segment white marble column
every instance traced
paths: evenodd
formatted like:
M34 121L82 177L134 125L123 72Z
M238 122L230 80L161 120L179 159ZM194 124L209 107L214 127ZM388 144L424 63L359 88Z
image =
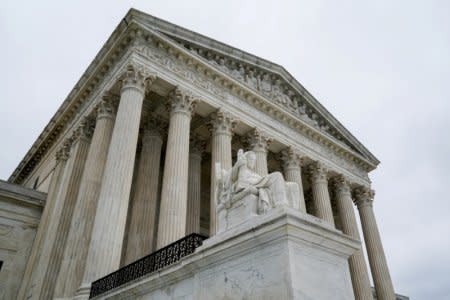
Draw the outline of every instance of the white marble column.
M222 110L219 110L211 115L210 129L211 133L211 184L210 217L210 228L209 232L211 236L215 235L217 229L216 210L217 201L216 192L216 176L215 178L216 171L215 169L216 163L220 163L222 169L229 170L232 166L232 138L233 132L236 122L234 118L229 113Z
M36 286L39 293L39 299L48 299L52 298L65 247L72 217L78 194L82 175L84 168L88 152L91 133L90 121L84 120L79 127L75 130L72 140L71 154L66 167L62 180L62 184L57 196L57 201L52 220L47 232L47 237L42 250L42 254L38 270L39 282ZM33 300L37 294L33 293Z
M166 152L162 187L160 211L157 240L157 248L159 249L185 236L186 230L187 196L188 190L188 172L189 150L190 125L192 113L195 105L193 96L186 91L181 90L177 88L169 97L170 111L170 119Z
M83 295L88 294L91 282L114 271L119 268L120 264L124 232L126 223L130 192L140 123L141 113L146 86L146 79L144 75L130 66L122 77L122 83L120 101L105 166L104 173L100 190L97 209L83 278L78 294ZM154 80L153 75L149 80Z
M354 200L358 208L366 247L373 280L378 300L395 300L395 295L393 286L389 271L378 228L373 210L373 203L374 191L366 187L359 187L354 192Z
M294 182L298 184L299 188L300 197L299 202L299 210L304 213L306 213L306 206L305 202L303 185L301 172L300 157L299 153L291 147L286 148L281 151L281 157L283 168L285 180L290 182Z
M348 182L344 176L340 175L332 179L335 193L337 207L341 222L343 233L348 235L360 241L360 234L359 234L351 196L351 191ZM355 298L363 300L373 300L368 271L363 252L361 248L352 255L349 259L349 265L352 282Z
M256 155L256 163L255 170L259 175L264 176L268 174L267 157L268 147L271 141L267 134L263 132L257 128L253 129L248 135L248 140L250 148Z
M30 285L33 281L32 279L37 277L37 269L44 241L53 216L56 202L56 197L59 190L67 161L69 157L70 147L70 142L65 142L61 148L56 153L56 164L52 176L47 196L46 203L33 244L19 292L17 298L21 300L26 299L27 296L32 289Z
M316 216L321 219L334 226L334 221L332 209L328 187L327 169L319 162L315 162L309 165L309 179L310 179Z
M163 141L162 135L165 130L165 126L163 122L153 117L145 123L142 139L142 145L136 178L136 182L134 196L131 203L130 220L125 258L125 265L133 262L154 251L153 247L156 231L156 214L161 153Z
M202 156L204 152L206 142L195 135L191 135L190 143L189 158L188 202L187 210L186 231L186 235L193 233L200 233L200 222L201 188L201 170Z
M109 146L111 139L114 123L115 115L115 111L112 103L116 97L107 93L96 108L96 124L81 181L78 197L74 211L72 221L60 270L55 289L54 296L58 298L69 298L74 296L77 289L80 285L84 271L85 263L92 232L93 222L96 214L98 198Z

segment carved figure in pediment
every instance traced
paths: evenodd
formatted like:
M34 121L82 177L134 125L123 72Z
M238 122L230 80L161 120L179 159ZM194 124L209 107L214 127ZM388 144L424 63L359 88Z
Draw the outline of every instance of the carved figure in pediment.
M325 123L324 123L320 125L320 129L326 132L329 132L327 131L331 128Z
M214 56L212 52L208 51L207 51L204 57L209 61L214 64L217 63L214 60Z
M226 65L226 62L224 58L222 57L220 57L219 60L218 64L219 68L228 73L230 72L228 71L230 71Z
M255 89L258 89L258 81L255 75L253 70L249 70L248 74L246 76L246 81L249 86Z
M306 107L305 103L301 102L298 105L298 111L301 116L302 116L306 115Z
M217 55L216 56L210 59L209 58L209 62L213 65L214 65L223 71L227 73L229 73L230 70L227 67L225 63L225 59L224 58ZM211 54L210 57L212 56Z
M311 119L311 124L316 127L318 127L318 119L317 121L318 117L317 114L313 113L311 116L310 121Z
M260 80L260 91L265 94L270 94L270 93L272 89L272 83L270 77L270 75L266 73L267 74L262 75L261 79Z
M290 105L291 101L289 97L282 91L281 85L281 81L278 79L272 87L272 91L271 96L275 101L283 105L288 106Z
M295 95L295 94L292 90L288 90L287 94L290 99L290 107L294 112L298 113L299 107L298 99Z
M244 80L245 71L244 70L242 65L240 64L239 63L239 67L232 70L231 75L237 79L240 80Z

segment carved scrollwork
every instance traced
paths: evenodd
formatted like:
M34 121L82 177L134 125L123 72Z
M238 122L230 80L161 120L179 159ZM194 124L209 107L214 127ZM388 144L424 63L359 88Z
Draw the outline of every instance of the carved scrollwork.
M264 132L257 128L256 128L250 132L247 136L247 142L252 150L252 151L259 152L267 152L269 146L272 141L272 138L271 138Z
M66 139L61 147L56 153L56 158L57 162L67 161L70 155L70 150L72 141L70 139Z
M169 95L169 99L168 103L170 114L179 113L183 113L191 116L195 108L198 97L194 96L191 92L177 87L176 89L172 91Z
M156 74L149 74L144 68L131 64L130 64L120 78L122 85L122 90L126 89L131 88L137 89L143 93L145 93L147 87L153 83L156 78Z
M109 92L108 92L103 95L103 96L101 101L97 104L96 109L97 116L97 120L103 118L114 118L116 111L116 107L119 100L119 97Z
M293 147L289 147L285 149L284 149L280 152L278 158L282 161L283 169L286 170L292 169L296 169L300 168L301 158L300 153L293 148Z
M349 184L349 183L346 177L342 175L337 175L339 176L334 177L332 181L335 193L340 194L346 194L350 195L351 194L351 190Z
M308 167L309 178L312 183L327 183L328 179L328 169L320 162L316 161L316 162L311 163Z
M75 142L81 140L79 139L89 140L92 136L94 128L94 124L95 124L92 119L88 117L84 117L80 124L74 132L73 131L72 140Z
M143 140L154 137L159 137L162 141L162 138L167 131L168 123L164 120L156 116L152 115L147 118L147 119L144 124L143 129L144 134L143 136Z
M376 192L368 187L362 186L357 188L353 191L353 195L354 201L358 208L359 209L365 206L370 206L372 207L375 194L375 193Z
M191 131L190 140L190 154L193 154L201 158L206 148L206 141L201 137L199 135L192 132Z
M236 123L237 123L235 118L229 113L221 109L211 114L211 120L209 124L209 128L212 134L214 135L218 135L223 134L232 136L231 135L233 134Z

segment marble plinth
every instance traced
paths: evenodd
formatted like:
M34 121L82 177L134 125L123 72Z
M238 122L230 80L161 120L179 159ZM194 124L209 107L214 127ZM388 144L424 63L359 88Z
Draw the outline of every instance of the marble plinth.
M354 299L347 259L360 247L360 243L336 230L324 221L287 207L279 207L209 239L191 255L172 265L156 273L150 274L100 296L94 299L304 299Z

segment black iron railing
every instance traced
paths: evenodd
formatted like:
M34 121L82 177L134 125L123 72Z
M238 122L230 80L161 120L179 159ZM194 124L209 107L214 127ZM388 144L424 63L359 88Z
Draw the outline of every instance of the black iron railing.
M185 256L193 253L197 247L201 246L203 241L206 237L194 233L189 235L134 262L108 275L93 282L91 286L90 298L92 298L145 275L151 273L176 262Z

